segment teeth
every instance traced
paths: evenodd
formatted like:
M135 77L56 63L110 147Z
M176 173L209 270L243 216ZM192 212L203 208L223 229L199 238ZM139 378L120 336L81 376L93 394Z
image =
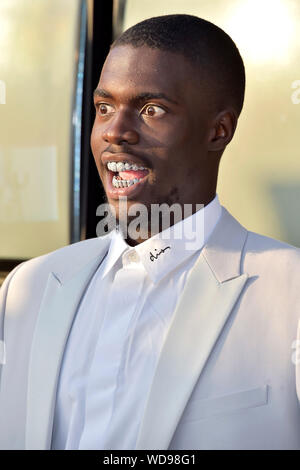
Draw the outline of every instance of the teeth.
M120 162L119 161L116 165L117 169L118 172L123 171L125 170L125 166L124 163Z
M123 180L117 179L114 175L112 181L113 186L117 188L128 187L140 181L143 178L138 179L128 180Z
M133 170L135 171L140 170L145 170L146 168L142 166L139 166L135 164L129 164L127 161L126 163L120 162L108 162L107 164L107 168L112 171L117 172L119 172L127 170Z

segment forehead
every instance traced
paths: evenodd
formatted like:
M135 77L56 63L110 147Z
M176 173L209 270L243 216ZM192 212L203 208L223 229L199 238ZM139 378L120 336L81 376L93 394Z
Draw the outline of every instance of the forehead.
M130 93L134 90L138 92L146 89L148 91L165 93L175 99L182 98L191 87L195 86L195 71L192 66L182 55L150 48L145 46L136 48L126 45L113 48L108 55L104 64L99 81L99 87L110 90L114 89L123 94Z

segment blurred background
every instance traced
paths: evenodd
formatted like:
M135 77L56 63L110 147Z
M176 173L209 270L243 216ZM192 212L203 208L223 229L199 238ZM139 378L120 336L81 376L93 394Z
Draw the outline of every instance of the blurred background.
M97 206L103 202L103 191L90 148L89 140L94 117L92 93L98 82L102 65L112 40L133 24L148 17L174 13L185 13L199 16L215 23L227 32L237 44L245 63L247 84L244 106L235 136L222 157L217 191L221 202L246 228L300 247L300 153L299 146L300 124L300 0L118 0L1 0L0 7L0 284L9 271L21 261L47 253L65 245L96 236Z

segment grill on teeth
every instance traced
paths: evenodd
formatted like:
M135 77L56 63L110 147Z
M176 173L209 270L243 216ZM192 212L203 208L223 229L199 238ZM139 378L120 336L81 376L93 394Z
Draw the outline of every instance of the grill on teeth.
M140 167L135 164L130 164L126 162L125 164L122 162L108 162L107 164L107 168L112 171L117 172L121 172L127 170L133 170L135 171L140 170L144 170L145 168L141 166Z
M113 186L117 188L124 187L128 187L140 181L143 178L137 179L137 178L130 180L125 180L117 179L114 175L112 181Z
M117 171L120 172L125 170L125 166L124 163L120 162L119 161L116 165Z
M117 164L115 162L111 162L107 164L108 168L109 169L115 172L116 170L117 172Z

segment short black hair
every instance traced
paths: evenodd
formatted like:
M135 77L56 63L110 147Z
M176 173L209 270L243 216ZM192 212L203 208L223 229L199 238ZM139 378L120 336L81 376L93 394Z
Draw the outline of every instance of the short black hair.
M134 47L148 46L148 47L181 54L193 64L201 66L201 74L212 84L214 94L217 100L221 99L222 103L233 105L239 115L243 106L245 90L245 70L242 58L236 45L229 35L216 25L206 20L192 15L180 14L153 17L140 22L126 30L112 43L111 48L123 45L130 45Z

